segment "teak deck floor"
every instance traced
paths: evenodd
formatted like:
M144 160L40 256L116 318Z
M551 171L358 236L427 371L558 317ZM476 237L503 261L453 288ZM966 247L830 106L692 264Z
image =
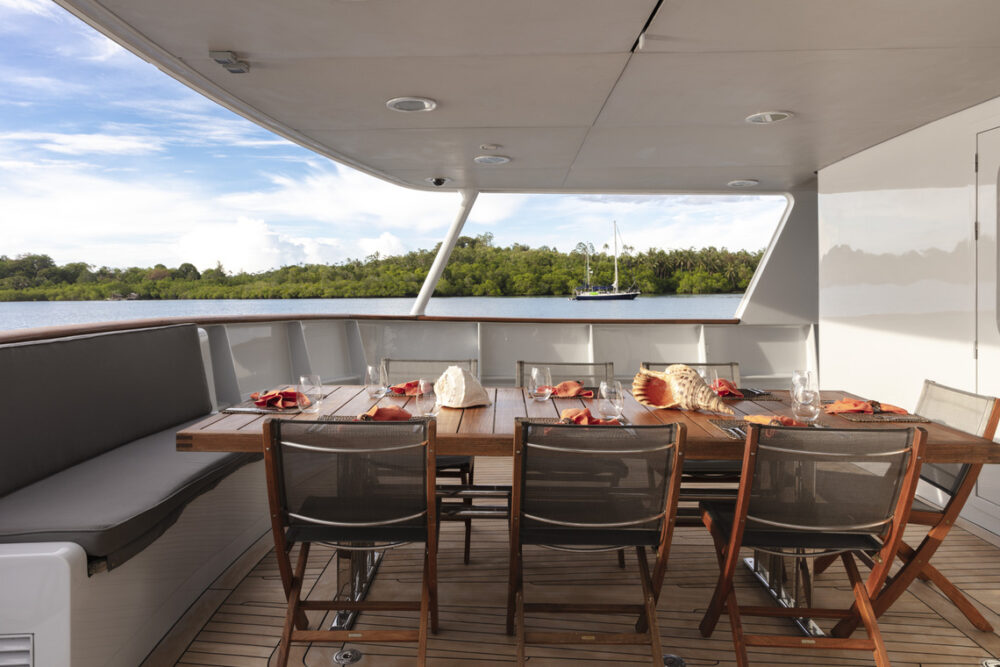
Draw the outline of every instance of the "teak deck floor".
M274 662L285 606L269 533L210 587L145 662L144 666L177 665L265 667ZM506 521L474 521L472 563L462 565L462 523L444 523L439 554L440 633L429 638L428 665L488 665L514 662L514 639L504 633L508 554ZM717 564L707 531L697 528L677 529L658 611L664 653L677 654L690 666L734 666L731 636L725 614L711 639L701 638L698 625L717 578ZM1000 657L1000 635L977 631L934 588L918 581L880 620L893 666L959 665L965 667L980 666L984 659ZM641 601L634 552L628 554L626 570L619 570L614 552L581 556L526 547L525 552L526 601L588 597L632 603ZM932 561L977 604L994 627L1000 627L1000 541L956 527ZM645 646L590 647L528 647L528 663L540 665L581 665L651 664ZM369 599L384 599L398 595L419 596L422 546L414 545L390 551L381 566ZM870 654L856 652L750 649L752 665L872 665ZM610 630L629 627L635 618L617 617L601 620L579 614L568 620L541 615L528 618L528 629ZM315 546L305 587L311 598L329 594L337 586L334 550ZM414 664L416 644L357 644L365 657L357 664L376 667ZM842 599L847 608L851 594L839 562L815 582L814 594L819 604ZM358 628L416 628L415 612L365 612L360 618ZM329 665L340 645L293 645L291 665ZM477 483L510 483L510 460L480 458L477 462ZM740 568L737 595L742 604L769 604L769 599L747 570ZM788 622L780 619L746 619L748 630L761 630ZM922 536L920 528L906 534L912 545Z

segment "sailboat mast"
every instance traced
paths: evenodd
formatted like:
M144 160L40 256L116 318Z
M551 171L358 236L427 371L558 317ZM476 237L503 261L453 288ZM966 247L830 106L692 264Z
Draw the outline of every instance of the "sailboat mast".
M614 243L614 276L613 289L616 293L619 287L618 264L618 248L617 241L618 237L616 221L613 221Z

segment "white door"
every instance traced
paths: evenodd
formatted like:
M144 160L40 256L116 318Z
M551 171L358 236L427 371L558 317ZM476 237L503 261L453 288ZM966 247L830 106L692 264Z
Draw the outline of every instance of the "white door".
M977 392L1000 397L1000 326L998 322L998 277L998 195L997 185L1000 172L1000 127L977 134L978 167L976 189L976 205L978 225L978 240L976 244L977 279ZM963 516L1000 535L1000 465L985 466L980 477L976 492L968 501Z

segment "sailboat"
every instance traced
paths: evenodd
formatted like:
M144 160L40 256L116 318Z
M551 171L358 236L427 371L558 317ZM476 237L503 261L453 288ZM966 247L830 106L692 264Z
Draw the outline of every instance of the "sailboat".
M586 282L584 286L576 289L572 299L577 300L633 300L640 294L639 290L633 288L626 290L619 290L618 253L618 232L616 220L613 224L614 250L614 280L612 286L591 286L590 277L589 251L586 258Z

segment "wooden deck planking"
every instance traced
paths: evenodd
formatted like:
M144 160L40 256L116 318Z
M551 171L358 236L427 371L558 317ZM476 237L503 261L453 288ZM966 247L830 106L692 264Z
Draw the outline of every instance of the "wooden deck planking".
M506 522L476 521L473 525L472 564L461 564L462 523L443 523L439 561L441 632L429 639L428 664L446 666L514 663L514 641L504 633L508 546ZM284 614L284 602L273 552L266 555L245 575L175 661L148 664L264 667L273 659ZM689 665L735 666L728 621L723 617L712 638L702 638L697 628L717 577L717 565L707 531L697 528L680 528L676 530L669 568L658 610L664 652L681 655ZM978 665L985 658L998 657L1000 636L978 632L961 617L947 611L950 604L932 587L918 582L918 593L908 592L879 620L893 666L914 667L932 665ZM634 553L628 554L626 571L618 568L615 554L582 556L525 548L526 600L533 601L554 600L566 594L636 602L639 594ZM1000 607L1000 548L957 527L934 558L934 564L975 600L992 620ZM594 647L528 647L531 664L554 665L649 664L648 652L642 646ZM402 590L416 590L421 576L421 547L416 545L389 552L370 595L377 600ZM750 649L751 664L790 667L807 663L847 667L873 664L865 653L828 651L801 653L785 649ZM568 620L548 615L528 616L532 629L584 629L612 631L628 627L633 621L625 617L602 619L580 615ZM414 644L358 644L365 657L359 664L386 667L414 664ZM316 546L305 581L312 595L329 594L336 588L332 549ZM821 605L833 600L849 603L850 591L839 562L815 581L814 594ZM404 612L365 612L358 627L414 629L417 614ZM291 665L330 665L339 645L293 645ZM510 460L500 458L477 459L477 482L503 483L511 478ZM768 598L746 570L739 573L736 592L742 604L768 604ZM749 632L788 628L783 619L744 619ZM916 526L907 530L907 541L916 545L926 529Z

